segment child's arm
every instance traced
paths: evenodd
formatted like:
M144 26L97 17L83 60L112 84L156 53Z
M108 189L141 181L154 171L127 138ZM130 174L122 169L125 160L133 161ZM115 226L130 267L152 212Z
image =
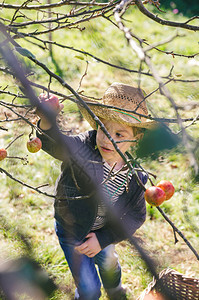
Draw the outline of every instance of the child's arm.
M68 136L60 133L60 138L62 134L62 139L63 143L61 145L55 141L55 136L56 134L52 125L42 113L38 110L37 109L36 113L40 118L39 123L38 121L38 126L43 132L44 133L39 133L41 132L37 131L37 136L41 139L42 143L42 150L43 150L53 157L59 160L63 161L67 159L66 155L66 151L63 145L65 142L70 149L72 154L74 151L74 149L78 149L78 138ZM57 116L62 109L63 109L64 105L60 103L58 97L52 94L46 95L48 94L40 94L39 98L42 103L49 106L50 108L54 110L54 111Z

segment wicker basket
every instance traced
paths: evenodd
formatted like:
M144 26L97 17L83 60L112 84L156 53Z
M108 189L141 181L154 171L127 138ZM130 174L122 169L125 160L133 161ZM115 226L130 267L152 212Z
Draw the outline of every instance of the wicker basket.
M199 300L199 279L184 276L183 274L179 273L174 270L170 269L165 269L159 274L159 278L163 279L162 280L162 283L165 288L168 288L169 292L172 296L173 299L178 300ZM154 280L153 280L137 300L154 299L166 299L162 297L161 296L161 290L157 285L158 281Z

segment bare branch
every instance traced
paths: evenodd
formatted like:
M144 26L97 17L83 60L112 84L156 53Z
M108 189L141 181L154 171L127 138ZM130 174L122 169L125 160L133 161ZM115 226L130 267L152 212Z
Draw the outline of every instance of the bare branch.
M110 6L109 7L107 4L105 8L94 9L90 10L87 9L77 13L73 12L72 14L71 11L67 14L62 15L64 16L53 18L43 19L36 21L37 20L33 20L29 22L13 23L13 21L12 20L11 24L8 26L12 28L21 27L26 27L30 25L35 25L40 24L45 25L43 24L54 23L63 24L67 22L67 20L72 18L73 19L77 17L88 15L89 15L93 16L95 12L96 13L99 14L100 17L102 15L98 13L100 12L104 14L110 10L111 7L112 9L113 4ZM72 24L74 23L70 23L68 24ZM104 9L106 8L107 10ZM15 12L16 13L18 10Z
M38 130L37 126L33 124L26 118L22 115L17 112L11 107L8 107L10 106L6 104L1 101L1 105L7 108L13 112L15 114L22 120L24 121L36 130Z
M25 134L21 134L15 138L7 145L5 149L7 150L15 141L24 135Z
M134 34L133 36L128 28L124 26L120 16L120 13L129 1L126 0L122 0L120 6L119 4L115 10L115 18L119 26L120 30L122 30L123 31L125 36L129 43L129 44L136 53L140 59L144 61L149 68L154 78L157 82L159 85L161 94L165 96L168 99L172 105L176 113L177 120L182 132L182 137L185 148L186 147L188 154L189 152L191 166L193 167L196 175L199 173L199 168L196 157L195 156L190 145L188 135L185 130L182 123L183 123L181 118L178 112L178 109L176 104L174 100L166 86L164 84L155 67L152 63L150 58L145 52L143 49L139 38L137 38ZM139 45L132 39L135 38L139 41ZM136 4L141 1L136 0L135 2Z
M80 88L84 77L87 75L89 62L87 60L86 63L86 67L85 71L80 80L79 85L77 89L77 93L78 92Z
M195 118L193 118L192 122L189 122L191 123L187 125L183 128L186 129L195 124L196 124L196 121L199 120L199 114L197 114ZM181 133L182 133L182 131L181 129L178 133L178 134Z
M89 6L94 6L105 7L109 5L109 3L100 3L96 1L87 2L79 1L78 2L73 0L73 1L64 0L56 3L36 5L26 5L21 7L21 5L12 4L0 3L0 7L5 8L12 9L17 10L15 9L32 10L37 10L53 8L59 7L67 5L71 5L86 6L91 7ZM112 2L114 1L110 1L110 5L112 5L112 6L119 2L119 0L117 1L115 1L114 4Z
M135 0L135 3L141 12L149 18L162 25L170 26L172 27L183 28L188 30L197 31L199 30L199 26L189 25L188 23L193 20L193 18L183 23L172 21L168 21L160 18L156 15L155 15L148 10L146 8L143 4L141 0Z
M37 188L34 187L16 178L9 173L5 170L1 168L0 167L0 172L6 174L6 176L7 176L11 179L24 186L30 189L34 190L39 193L49 197L54 198L55 196L56 195L52 195L45 192L43 192Z
M41 39L35 36L31 36L30 34L20 33L19 35L19 33L13 37L14 39L19 38L27 37L29 38L33 38L45 44L53 45L66 49L80 53L86 56L89 56L100 62L109 66L115 68L126 71L130 73L139 73L139 74L151 77L154 76L149 72L144 72L140 70L135 70L120 66L120 65L113 64L90 53L86 51L78 49L74 47L67 46L56 42L57 41L52 41ZM155 48L156 50L166 54L168 54L190 58L192 58L199 54L198 53L191 55L187 55L174 53L171 51L163 51L157 48ZM199 82L199 79L179 79L175 77L173 77L173 81L178 82L190 83L193 82ZM171 74L168 76L162 76L163 79L168 79L171 75ZM143 43L148 44L144 40ZM20 47L19 43L18 45L17 43L18 47Z
M170 224L174 231L174 233L177 232L184 241L194 254L199 261L199 256L197 252L190 243L185 237L182 233L173 223L166 215L163 210L159 207L157 207L158 210L169 224Z

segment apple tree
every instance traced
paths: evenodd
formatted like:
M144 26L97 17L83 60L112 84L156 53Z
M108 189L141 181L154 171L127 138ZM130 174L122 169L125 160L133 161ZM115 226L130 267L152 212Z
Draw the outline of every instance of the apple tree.
M123 79L126 83L135 84L145 91L145 99L148 105L150 113L149 118L156 121L159 125L158 130L150 135L145 137L137 150L140 157L158 156L166 150L175 147L187 156L187 167L190 171L191 178L198 179L199 172L198 133L199 107L198 96L199 89L198 68L198 35L199 27L198 16L186 17L179 13L181 7L175 6L176 10L172 10L165 15L162 5L164 1L156 0L112 0L108 1L64 0L60 1L50 0L45 2L28 0L10 1L6 0L0 3L1 14L0 25L0 52L1 56L0 65L1 78L0 95L0 131L1 135L0 154L0 173L21 186L48 197L53 198L53 192L49 193L46 188L46 184L41 177L39 186L36 176L30 181L22 172L19 177L16 169L12 167L16 165L25 170L30 162L29 153L24 151L21 156L17 150L21 141L28 151L35 153L42 147L35 135L36 131L40 130L37 125L38 117L34 111L39 108L42 112L55 127L55 140L65 149L60 133L76 133L89 127L83 120L77 107L77 103L83 105L110 139L110 135L100 121L89 108L82 96L98 99L102 97L103 92L111 82ZM63 112L57 120L53 110L40 101L38 97L41 93L57 95L65 107ZM179 234L198 258L198 254L181 232L169 219L160 207L157 208L172 227L174 232ZM146 170L145 169L153 186L153 179L151 173ZM155 274L149 258L148 264ZM119 151L113 139L114 147ZM140 249L143 259L145 256ZM135 246L137 241L132 240ZM14 154L10 152L15 148ZM7 168L6 162L10 162ZM158 145L154 142L159 141Z

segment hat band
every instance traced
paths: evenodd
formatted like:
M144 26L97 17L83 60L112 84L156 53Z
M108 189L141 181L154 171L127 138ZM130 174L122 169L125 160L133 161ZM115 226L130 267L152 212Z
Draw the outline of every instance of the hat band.
M135 119L139 122L141 123L141 120L140 120L134 116L127 113L119 110L114 109L112 110L126 115L131 117Z

